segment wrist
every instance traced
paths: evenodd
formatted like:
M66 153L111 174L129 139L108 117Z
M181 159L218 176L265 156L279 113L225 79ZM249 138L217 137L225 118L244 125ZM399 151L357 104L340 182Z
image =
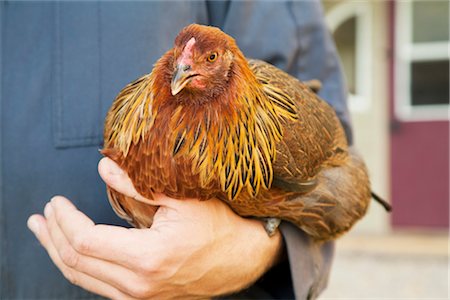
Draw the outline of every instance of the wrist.
M240 291L250 286L260 278L270 269L280 261L283 255L284 243L281 233L278 231L270 238L264 228L263 222L259 220L242 218L238 216L245 225L240 224L236 230L239 230L239 233L233 233L234 246L232 245L240 259L237 266L226 271L235 273L231 281L227 285L229 289L221 292L215 296L233 293Z
M259 275L256 280L260 277L281 260L283 253L284 246L284 242L281 234L278 229L273 236L269 236L264 228L263 221L255 220L254 224L255 228L250 234L254 235L257 240L254 244L254 253L259 254L259 258L260 264L258 265L262 268L258 272Z

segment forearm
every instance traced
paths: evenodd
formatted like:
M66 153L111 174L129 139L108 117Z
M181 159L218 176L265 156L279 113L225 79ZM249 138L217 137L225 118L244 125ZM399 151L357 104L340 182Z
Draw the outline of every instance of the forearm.
M221 282L220 286L211 289L209 294L214 296L225 295L241 291L249 287L253 284L275 265L279 262L285 250L282 236L279 231L272 237L268 236L261 221L252 219L243 219L239 220L235 224L240 226L235 229L240 231L239 234L230 230L231 235L229 241L221 241L216 244L223 249L217 251L228 253L225 258L229 262L220 264L216 270L208 276L228 278L226 285ZM234 261L230 261L236 253L242 258ZM215 258L220 262L223 258Z

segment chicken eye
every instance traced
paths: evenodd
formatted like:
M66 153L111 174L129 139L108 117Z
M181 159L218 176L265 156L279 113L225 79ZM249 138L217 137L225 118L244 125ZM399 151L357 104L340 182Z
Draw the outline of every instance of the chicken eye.
M213 62L217 59L218 55L217 52L214 52L210 54L207 59L209 62Z

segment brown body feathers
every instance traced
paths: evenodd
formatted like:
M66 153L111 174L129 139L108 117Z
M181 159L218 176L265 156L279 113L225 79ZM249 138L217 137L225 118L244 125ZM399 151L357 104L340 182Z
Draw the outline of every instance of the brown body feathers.
M125 87L117 97L106 118L104 135L105 141L103 153L117 162L129 175L137 191L149 199L155 191L176 198L199 198L204 200L215 197L227 202L241 216L275 217L292 222L317 239L330 239L348 230L365 212L371 196L368 177L364 164L353 151L348 149L343 130L332 108L322 100L306 85L282 71L262 61L246 60L232 38L215 28L191 24L182 30L175 41L175 47L167 52L156 64L152 72ZM108 188L109 198L116 212L138 227L149 227L156 208L126 197Z

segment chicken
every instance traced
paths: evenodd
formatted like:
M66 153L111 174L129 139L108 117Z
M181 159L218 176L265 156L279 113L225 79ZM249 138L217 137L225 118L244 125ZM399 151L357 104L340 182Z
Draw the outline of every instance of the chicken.
M306 85L290 75L263 61L246 59L233 38L216 28L193 24L182 29L175 40L174 46L159 59L151 72L125 87L118 95L108 113L105 121L103 154L118 163L129 175L137 191L148 199L152 199L154 193L163 193L172 198L198 198L204 200L216 198L226 202L237 214L246 217L269 218L265 228L272 234L280 219L291 222L319 241L332 239L349 230L365 213L371 198L370 184L365 165L356 152L348 147L343 129L333 109ZM150 227L156 207L123 195L108 187L108 197L117 214L139 228Z

